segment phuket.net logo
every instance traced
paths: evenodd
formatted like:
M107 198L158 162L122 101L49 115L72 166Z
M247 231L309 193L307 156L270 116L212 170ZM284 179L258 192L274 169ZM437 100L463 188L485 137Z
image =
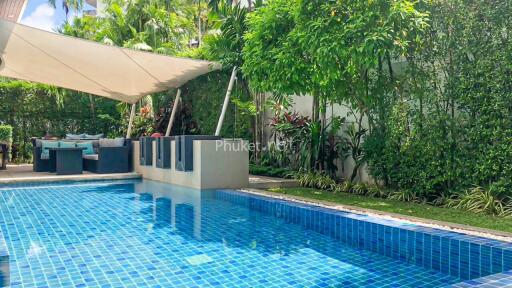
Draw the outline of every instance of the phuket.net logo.
M235 139L231 140L227 139L221 140L216 140L216 151L233 152L244 152L265 151L271 149L277 151L284 151L289 147L290 143L285 141L269 142L265 144L258 142L254 143L254 142L245 141L240 139Z

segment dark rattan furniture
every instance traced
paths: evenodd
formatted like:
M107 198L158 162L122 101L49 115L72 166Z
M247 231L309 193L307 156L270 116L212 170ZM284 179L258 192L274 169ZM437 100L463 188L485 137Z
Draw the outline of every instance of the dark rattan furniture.
M153 152L152 143L154 139L155 138L149 137L140 137L139 142L139 148L140 152L139 157L140 165L145 166L151 166L152 164Z
M171 141L174 140L174 136L163 136L165 137L160 137L156 139L156 167L159 168L167 169L171 168Z
M220 136L200 135L182 135L180 136L175 136L175 166L177 171L193 171L193 140L220 140L221 138Z
M131 148L132 144L130 139L124 139L124 145L119 147L98 147L97 155L97 159L88 159L84 157L83 162L84 170L91 172L103 174L108 173L126 173L132 171L131 164Z
M81 151L86 149L82 147L73 147L71 148L49 148L50 157L49 158L49 172L56 172L57 175L65 175L82 174L83 172L82 154L84 153Z

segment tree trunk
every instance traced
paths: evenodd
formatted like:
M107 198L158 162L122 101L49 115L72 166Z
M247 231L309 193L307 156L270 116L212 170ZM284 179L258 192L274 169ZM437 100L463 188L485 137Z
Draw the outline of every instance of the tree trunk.
M89 95L89 99L90 105L91 115L93 124L97 123L96 122L95 105L94 97L91 95Z
M317 96L313 96L312 111L312 121L315 122L319 121L319 100Z
M202 39L201 19L201 0L199 0L198 3L198 48L201 45Z

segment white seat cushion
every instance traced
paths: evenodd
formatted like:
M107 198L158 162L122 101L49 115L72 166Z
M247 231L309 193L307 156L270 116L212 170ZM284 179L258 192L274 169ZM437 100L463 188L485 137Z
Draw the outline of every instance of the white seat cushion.
M84 160L85 159L92 160L98 160L98 154L89 154L87 155L83 155Z

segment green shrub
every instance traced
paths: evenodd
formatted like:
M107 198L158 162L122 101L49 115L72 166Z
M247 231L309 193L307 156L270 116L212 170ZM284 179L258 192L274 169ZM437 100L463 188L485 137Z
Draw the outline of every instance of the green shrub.
M290 178L292 177L292 173L289 169L283 168L279 168L268 166L264 166L252 164L249 165L249 170L250 174L255 175L283 178Z
M351 190L353 194L362 195L366 195L367 193L367 188L365 184L363 183L358 183L354 185L353 186Z
M508 217L512 216L512 201L510 197L504 195L498 190L492 187L487 189L478 186L467 190L454 196L447 202L446 207L461 209L477 213L484 213L496 216Z
M337 185L333 185L335 186L331 188L333 188L332 190L333 194L341 193L344 192L343 189L343 184L335 184Z
M401 201L408 202L420 202L420 198L417 197L416 192L409 190L401 190L392 192L388 195L388 199Z
M353 184L349 181L345 181L341 186L341 191L345 193L351 193L352 191Z
M459 1L433 1L419 9L428 11L431 29L423 35L421 44L411 43L410 51L414 54L410 57L401 79L388 87L378 80L375 90L396 89L397 93L392 92L377 94L382 96L374 107L369 108L369 118L375 119L370 133L365 137L364 148L370 174L391 189L401 191L393 193L392 198L401 199L419 198L440 206L456 191L466 191L455 198L472 199L486 197L477 189L472 189L472 184L489 188L489 183L499 186L503 194L511 193L510 185L500 179L512 179L512 111L510 107L510 93L509 74L512 61L508 56L511 52L510 39L502 37L503 27L509 27L509 18L512 8L506 1L463 0ZM459 23L455 30L451 23ZM444 63L447 65L434 65L430 63ZM424 49L426 44L433 49Z
M12 134L13 130L12 126L8 125L0 125L0 143L5 144L11 144L13 139Z
M317 188L323 190L331 190L335 187L336 183L336 181L332 179L332 178L325 174L319 174L316 174L314 186L314 188Z
M336 181L329 176L324 173L320 172L297 172L292 175L298 182L300 186L305 187L331 191L336 191L337 184Z
M382 198L386 198L388 195L386 190L382 189L377 185L370 185L368 186L367 187L367 191L366 195L371 197Z

